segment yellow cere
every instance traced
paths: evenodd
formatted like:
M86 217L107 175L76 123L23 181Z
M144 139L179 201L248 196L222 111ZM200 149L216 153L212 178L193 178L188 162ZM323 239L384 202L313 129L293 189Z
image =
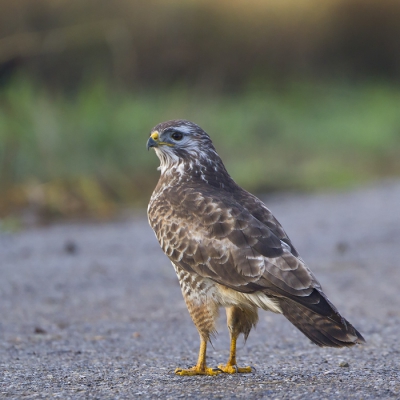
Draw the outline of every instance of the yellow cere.
M159 135L158 131L155 131L150 134L152 135L150 135L153 140L157 141L159 139Z

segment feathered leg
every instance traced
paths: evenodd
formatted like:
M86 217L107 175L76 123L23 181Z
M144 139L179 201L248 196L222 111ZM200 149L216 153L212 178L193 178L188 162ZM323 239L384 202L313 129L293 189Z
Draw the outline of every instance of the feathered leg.
M253 371L250 366L246 367L238 367L236 359L236 344L238 336L243 333L246 341L252 327L255 326L258 320L258 314L256 308L247 309L243 310L234 306L232 307L226 308L227 320L227 324L229 329L231 342L230 347L230 355L226 365L219 365L218 368L224 372L232 374L235 373L249 373Z
M215 332L215 321L218 315L218 307L212 296L213 286L207 281L204 282L202 278L195 275L190 275L187 272L176 267L177 274L179 279L184 299L192 319L200 335L200 347L198 359L196 366L188 369L177 368L175 371L176 374L189 376L196 375L216 375L222 372L218 369L214 369L206 367L206 350L210 335ZM200 289L196 292L191 289L196 286Z

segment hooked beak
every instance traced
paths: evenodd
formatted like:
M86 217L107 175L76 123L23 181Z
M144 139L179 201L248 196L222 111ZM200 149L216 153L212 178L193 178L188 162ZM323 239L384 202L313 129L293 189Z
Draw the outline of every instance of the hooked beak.
M147 148L149 151L149 148L154 147L158 147L162 145L164 145L170 147L174 147L174 144L166 142L160 141L159 134L159 132L157 131L153 131L155 132L152 132L147 142Z
M147 142L147 150L148 150L152 147L158 147L159 137L159 135L157 131L156 131L152 133L151 134Z

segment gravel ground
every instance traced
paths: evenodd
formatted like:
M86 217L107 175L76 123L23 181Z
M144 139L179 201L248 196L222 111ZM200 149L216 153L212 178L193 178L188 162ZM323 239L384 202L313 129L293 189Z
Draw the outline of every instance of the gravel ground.
M15 234L0 233L0 398L7 398L152 398L277 398L338 399L400 398L400 352L398 340L400 329L400 278L398 260L400 237L400 182L389 182L345 193L312 195L280 195L265 199L285 228L298 250L319 279L329 297L339 309L363 334L368 343L349 349L328 349L315 346L280 315L261 311L259 324L246 342L238 347L238 363L255 367L255 373L229 376L224 374L214 377L178 377L173 372L176 366L188 367L195 363L199 344L198 335L186 310L172 266L160 249L142 211L123 221L104 224L68 224L29 229ZM208 363L212 367L227 360L229 341L225 320L221 318L217 336L209 348Z

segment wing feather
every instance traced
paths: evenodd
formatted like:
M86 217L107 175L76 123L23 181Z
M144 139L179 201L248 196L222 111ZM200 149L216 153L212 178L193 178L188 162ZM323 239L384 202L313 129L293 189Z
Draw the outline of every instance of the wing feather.
M163 250L174 263L189 271L193 271L201 276L210 278L221 284L243 292L250 292L250 284L257 283L258 290L267 289L273 293L276 288L281 294L286 293L293 296L307 296L319 284L311 272L297 255L291 253L291 242L275 219L263 209L262 213L257 213L258 219L232 197L219 193L219 197L198 193L192 188L183 190L184 203L171 193L164 196L171 203L162 205L166 208L164 213L167 217L157 222L160 226L158 237ZM266 222L260 220L263 214Z

